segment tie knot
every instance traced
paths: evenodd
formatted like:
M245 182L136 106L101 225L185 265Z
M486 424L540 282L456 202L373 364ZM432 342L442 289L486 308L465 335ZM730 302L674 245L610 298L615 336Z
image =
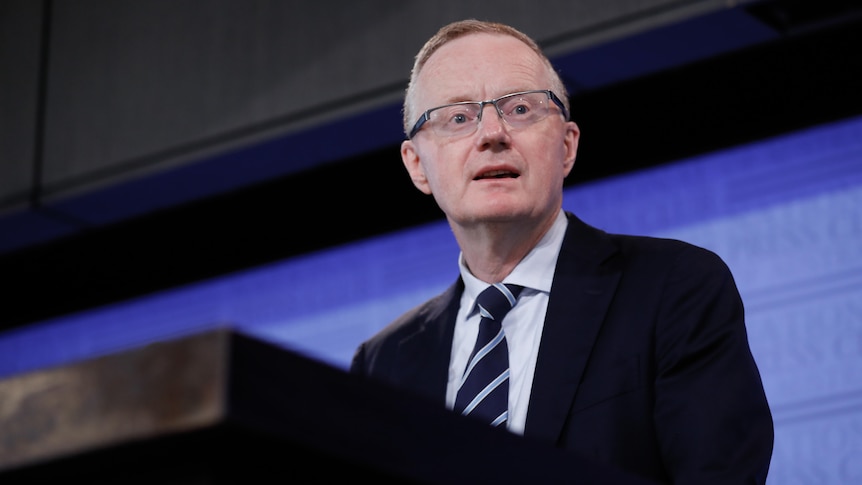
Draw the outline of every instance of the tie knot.
M481 292L477 299L477 303L479 307L482 317L489 318L499 323L514 305L523 287L517 285L509 284L495 283Z

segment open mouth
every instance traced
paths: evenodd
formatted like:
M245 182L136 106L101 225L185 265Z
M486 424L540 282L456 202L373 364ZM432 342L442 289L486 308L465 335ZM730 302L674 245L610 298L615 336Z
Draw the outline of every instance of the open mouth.
M515 172L504 170L495 170L480 174L473 180L491 179L514 178L518 178L519 174Z

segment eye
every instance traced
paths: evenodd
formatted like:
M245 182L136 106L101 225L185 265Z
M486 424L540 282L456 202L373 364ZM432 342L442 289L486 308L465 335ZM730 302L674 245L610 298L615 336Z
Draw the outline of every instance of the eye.
M531 109L532 108L528 105L523 103L515 106L514 106L510 112L511 115L519 116L520 115L524 115L528 113Z
M441 108L436 113L439 117L440 123L447 126L454 126L467 124L475 120L476 116L476 111L475 107L469 104L465 104L461 105L454 105Z
M464 113L454 113L450 118L448 122L448 123L453 124L462 124L468 122L468 116Z
M502 110L505 117L514 119L527 118L533 115L534 103L529 99L523 96L512 98L505 102Z

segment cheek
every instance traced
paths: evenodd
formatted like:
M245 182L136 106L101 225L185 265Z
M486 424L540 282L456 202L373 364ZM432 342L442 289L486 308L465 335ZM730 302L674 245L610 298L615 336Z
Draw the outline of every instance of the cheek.
M446 183L446 174L442 172L440 166L425 166L425 173L428 186L432 193L440 195L447 192L450 184Z
M561 179L565 179L569 172L572 164L570 158L569 148L566 142L562 141L560 137L553 137L545 141L544 147L545 147L544 157L546 157L546 163L542 165L547 172L546 176L552 178Z
M431 189L436 192L447 189L447 180L450 180L452 176L451 172L453 168L453 163L444 163L443 160L452 160L439 150L425 150L421 155L421 167L426 178L428 184Z

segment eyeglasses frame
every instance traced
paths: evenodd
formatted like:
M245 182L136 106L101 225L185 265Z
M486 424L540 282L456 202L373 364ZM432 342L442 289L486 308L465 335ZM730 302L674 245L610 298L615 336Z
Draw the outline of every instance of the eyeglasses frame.
M408 136L408 139L412 139L419 131L426 122L430 120L430 113L436 110L453 106L472 104L480 104L477 121L481 121L482 114L486 105L493 105L501 119L503 115L497 103L502 99L520 95L536 93L545 93L548 97L560 110L564 118L568 120L568 113L563 103L553 91L549 90L529 90L527 91L516 92L503 95L497 98L483 101L467 101L447 104L429 109L424 112L415 123Z

